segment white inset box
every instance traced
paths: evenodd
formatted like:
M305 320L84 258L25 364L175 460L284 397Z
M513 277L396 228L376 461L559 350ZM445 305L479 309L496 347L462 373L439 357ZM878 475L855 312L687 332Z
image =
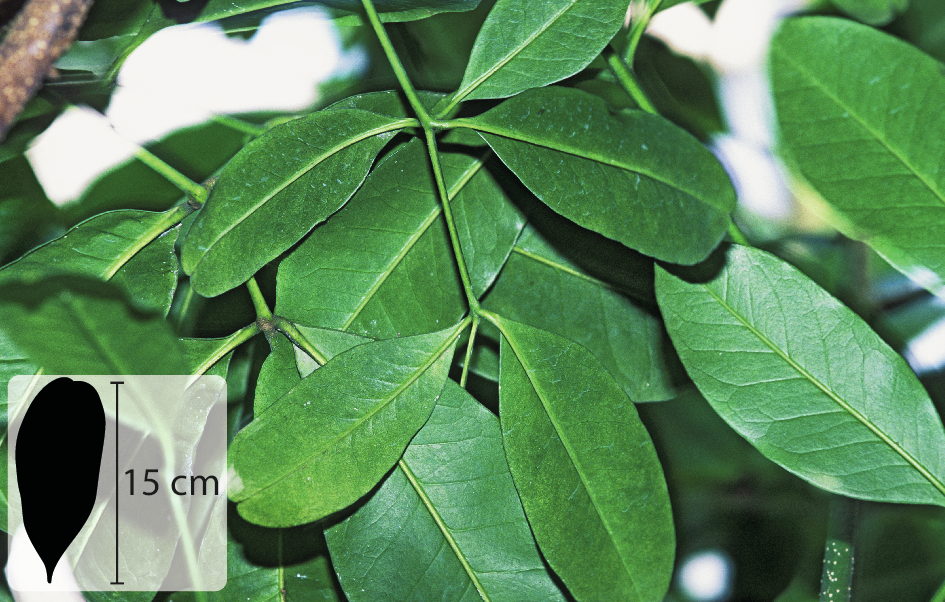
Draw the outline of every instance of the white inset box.
M12 377L8 389L8 525L10 560L7 578L13 590L37 592L86 591L218 591L227 581L227 513L226 478L227 416L225 380L218 376L68 376L72 381L88 383L96 391L105 413L105 432L95 499L90 515L55 567L50 585L42 560L30 542L27 529L57 529L58 510L76 502L70 491L58 486L75 473L75 437L48 437L34 425L50 423L49 433L62 432L62 420L46 407L30 415L24 441L39 439L46 467L32 462L20 469L34 471L28 500L47 499L49 503L27 511L49 522L44 525L29 516L24 529L16 456L17 435L31 405L46 385L64 377L43 375ZM58 403L69 403L66 395ZM31 480L24 472L23 483Z

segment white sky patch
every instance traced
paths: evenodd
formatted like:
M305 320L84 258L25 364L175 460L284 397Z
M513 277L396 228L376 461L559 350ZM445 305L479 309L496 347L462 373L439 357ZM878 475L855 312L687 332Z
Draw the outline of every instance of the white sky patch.
M174 131L208 121L214 114L235 114L262 111L301 111L318 101L318 84L365 70L367 59L362 49L343 50L338 30L326 13L313 7L280 12L266 18L251 40L226 36L216 23L177 26L158 31L128 57L118 77L118 85L104 118L89 110L69 110L35 141L27 156L52 202L63 204L76 199L100 175L130 158L136 145L159 139Z
M678 574L678 585L684 595L692 600L702 602L713 602L725 600L730 594L734 576L734 572L732 562L729 557L719 550L707 550L689 556L682 564Z

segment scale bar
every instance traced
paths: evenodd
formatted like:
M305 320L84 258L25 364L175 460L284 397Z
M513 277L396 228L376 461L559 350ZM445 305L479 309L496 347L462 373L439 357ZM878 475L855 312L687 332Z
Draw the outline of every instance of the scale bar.
M115 384L116 388L116 409L115 432L115 444L116 448L115 453L115 500L116 504L115 529L115 538L116 542L115 553L115 568L116 576L115 580L109 584L113 585L124 585L124 582L119 581L119 505L120 492L119 489L119 453L118 444L119 416L119 407L118 400L119 385L124 383L124 381L110 381L111 384Z

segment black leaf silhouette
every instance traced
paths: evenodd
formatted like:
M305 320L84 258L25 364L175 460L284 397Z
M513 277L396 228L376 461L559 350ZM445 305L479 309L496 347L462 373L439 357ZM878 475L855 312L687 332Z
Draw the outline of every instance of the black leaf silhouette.
M20 426L15 445L15 464L25 529L35 549L45 565L48 584L58 562L90 516L95 503L105 435L106 421L101 399L93 386L86 382L61 377L47 384L34 398ZM56 502L63 494L69 497L68 503Z

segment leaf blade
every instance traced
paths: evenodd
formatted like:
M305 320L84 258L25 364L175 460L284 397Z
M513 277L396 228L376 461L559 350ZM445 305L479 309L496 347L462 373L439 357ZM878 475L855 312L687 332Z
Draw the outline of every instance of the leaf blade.
M626 114L624 119L613 118L603 100L578 90L562 88L542 88L522 93L478 117L462 121L463 125L477 130L502 160L540 200L564 217L642 253L677 263L693 264L705 258L726 233L735 198L734 189L721 165L696 139L664 119L638 111Z
M553 0L540 3L528 3L522 0L499 0L490 12L477 37L462 82L452 101L509 97L526 89L553 83L576 73L588 65L618 31L624 20L626 8L619 3L611 2L568 0ZM568 53L553 52L566 44Z
M413 123L412 119L396 119L375 113L353 109L336 109L318 112L273 128L246 146L227 164L188 233L182 249L182 264L196 290L203 296L216 296L244 282L260 268L298 241L312 228L343 206L363 181L376 155L396 131Z
M550 333L493 315L491 319L503 332L500 355L500 414L507 458L536 540L550 565L578 599L596 599L604 596L630 600L661 600L669 587L675 545L669 499L663 474L653 446L629 399L594 357L579 345ZM585 553L589 548L598 551L594 559ZM615 472L624 474L627 480L613 478Z
M271 405L235 437L229 453L231 481L229 493L244 518L265 526L292 526L315 520L348 506L370 490L399 458L410 439L425 422L446 379L452 349L461 329L455 327L434 333L367 343L355 347L326 363Z
M941 64L906 43L864 25L840 19L813 17L787 20L773 40L771 58L773 92L784 145L790 160L827 203L822 209L831 224L850 237L867 243L898 269L935 294L945 292L945 264L935 232L945 223L945 179L939 167L945 154L945 120L938 112L921 109L945 101L945 81L941 76ZM922 106L916 105L917 94L925 99Z
M412 601L427 591L444 600L476 599L499 601L564 600L541 561L513 485L501 445L501 434L497 419L452 381L447 383L430 419L414 438L394 472L362 509L325 533L337 571L351 601L382 599ZM364 551L376 548L380 533L391 542L381 558L365 563ZM432 552L443 547L444 540L452 553L427 564ZM419 517L401 520L410 508L422 508Z
M945 442L945 432L928 396L903 359L885 344L862 320L795 269L759 250L732 246L728 265L711 282L691 284L658 268L656 292L671 336L691 377L715 410L737 431L767 457L807 481L829 491L863 499L904 503L945 504L945 466L938 451ZM745 357L718 359L734 352Z

